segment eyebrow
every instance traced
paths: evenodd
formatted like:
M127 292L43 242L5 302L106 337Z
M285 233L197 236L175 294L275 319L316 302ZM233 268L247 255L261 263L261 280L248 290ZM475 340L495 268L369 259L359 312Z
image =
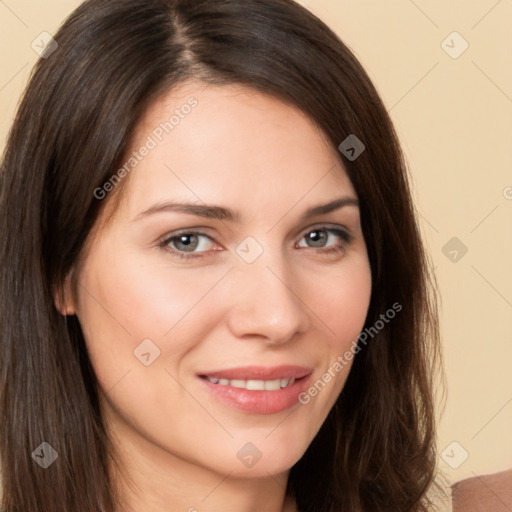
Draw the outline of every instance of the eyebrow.
M241 216L239 212L226 207L212 205L177 202L166 202L156 204L138 214L133 221L158 213L172 212L181 213L217 220L237 222L241 222ZM353 197L347 196L332 200L328 203L311 207L302 214L300 221L302 222L319 215L326 214L346 206L359 206L359 201Z

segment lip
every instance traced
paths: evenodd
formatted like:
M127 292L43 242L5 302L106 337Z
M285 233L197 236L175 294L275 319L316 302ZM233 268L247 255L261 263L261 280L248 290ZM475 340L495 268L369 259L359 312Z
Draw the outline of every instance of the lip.
M227 379L256 380L272 380L280 378L294 378L298 380L312 373L312 369L307 367L288 365L282 365L273 367L255 366L249 366L199 373L198 375L202 377L215 377Z
M197 376L207 393L213 396L224 404L244 412L263 415L268 414L274 414L288 409L298 404L298 397L307 388L312 369L298 366L282 365L284 366L271 367L251 366L200 373ZM290 386L276 390L249 390L228 385L212 384L205 377L215 377L227 379L254 380L274 380L280 378L296 378L295 382Z

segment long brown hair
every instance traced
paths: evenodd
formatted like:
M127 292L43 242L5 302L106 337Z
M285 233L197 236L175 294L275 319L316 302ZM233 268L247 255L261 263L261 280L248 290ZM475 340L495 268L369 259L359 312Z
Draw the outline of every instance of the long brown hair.
M366 146L359 158L337 152L360 199L361 219L372 271L373 289L365 327L373 339L361 344L344 389L312 444L291 470L287 493L295 498L300 512L422 512L430 508L427 492L435 476L434 370L440 367L436 302L410 195L406 167L392 123L372 83L354 55L323 22L291 0L87 0L70 16L55 36L58 48L38 61L13 123L1 166L0 217L0 347L0 453L4 512L114 512L117 502L108 462L115 459L99 406L97 381L87 355L80 325L75 315L65 318L55 308L54 295L77 260L103 206L113 199L98 200L93 193L115 173L138 119L155 97L190 77L217 84L245 84L297 106L318 124L335 149L352 134ZM46 441L59 456L47 470L36 463L32 452ZM371 330L393 304L401 305L401 311L374 335Z

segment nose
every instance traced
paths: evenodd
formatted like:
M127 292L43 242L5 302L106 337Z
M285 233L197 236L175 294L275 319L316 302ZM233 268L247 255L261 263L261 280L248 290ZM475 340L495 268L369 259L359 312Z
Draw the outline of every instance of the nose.
M287 266L282 257L272 257L267 250L254 262L249 264L243 261L238 261L236 267L231 273L231 283L233 283L228 322L231 331L237 338L246 338L255 337L264 338L269 344L280 345L287 342L297 334L306 331L309 325L308 309L306 304L307 298L300 295L305 293L296 285L292 286L293 275L291 269Z

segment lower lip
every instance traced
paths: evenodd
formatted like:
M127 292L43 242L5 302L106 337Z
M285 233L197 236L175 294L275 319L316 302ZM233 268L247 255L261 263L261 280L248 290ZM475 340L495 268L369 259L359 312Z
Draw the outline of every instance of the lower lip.
M213 384L206 379L199 377L210 393L225 403L240 410L254 414L274 414L288 409L299 403L298 400L299 395L306 389L309 378L308 375L297 380L290 386L276 390L269 391L263 390L249 390L242 388L238 388L228 385Z

